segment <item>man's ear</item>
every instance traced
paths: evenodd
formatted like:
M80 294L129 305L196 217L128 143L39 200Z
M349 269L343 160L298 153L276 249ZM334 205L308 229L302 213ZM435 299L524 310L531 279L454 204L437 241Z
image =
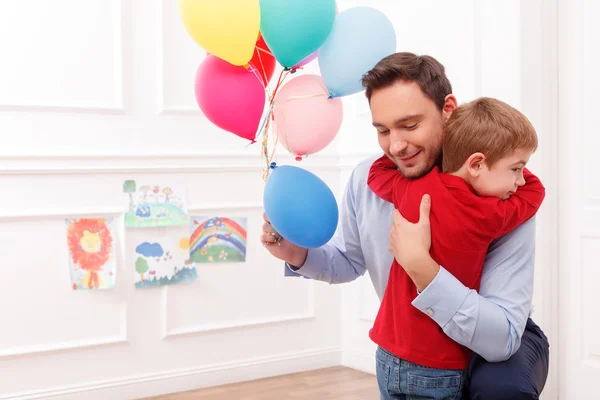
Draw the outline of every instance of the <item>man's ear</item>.
M478 177L480 174L485 162L485 155L479 152L477 153L473 153L467 160L466 164L468 173L473 177Z
M445 99L444 104L442 110L443 117L444 119L444 124L448 120L453 111L457 108L457 101L454 95L450 94L445 97Z

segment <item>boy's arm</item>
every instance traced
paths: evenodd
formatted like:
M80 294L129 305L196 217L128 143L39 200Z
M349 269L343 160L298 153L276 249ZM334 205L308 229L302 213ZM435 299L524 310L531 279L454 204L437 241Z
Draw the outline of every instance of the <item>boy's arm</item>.
M545 195L545 189L539 178L525 168L523 174L525 180L525 184L517 189L517 191L505 200L495 200L502 219L501 227L498 236L501 236L511 231L535 215L543 202Z
M368 176L367 183L371 190L378 196L387 202L394 203L393 198L396 191L403 190L397 186L408 182L408 180L403 178L395 163L384 154L372 164Z

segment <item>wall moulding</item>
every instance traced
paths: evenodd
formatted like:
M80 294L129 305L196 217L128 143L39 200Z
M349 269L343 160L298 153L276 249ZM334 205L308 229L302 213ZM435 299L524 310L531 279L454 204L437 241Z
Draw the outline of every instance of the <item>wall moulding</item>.
M49 175L72 174L156 172L166 173L171 172L250 172L255 171L259 174L264 165L264 161L259 154L254 155L245 153L199 153L195 154L115 154L77 155L73 154L55 155L0 155L0 175ZM324 171L339 171L339 157L335 155L315 155L300 162L295 161L290 154L279 154L274 161L281 165L294 165L311 170Z
M127 329L127 305L123 302L120 309L120 314L119 333L108 336L86 338L61 342L48 343L33 345L17 346L6 348L0 348L0 360L7 358L19 357L33 355L62 352L76 350L80 350L103 346L121 345L129 343Z
M315 289L314 282L307 282L308 287L307 292L307 296L308 304L307 309L297 313L294 313L257 318L251 318L240 320L221 321L214 323L201 323L183 327L173 327L169 326L168 315L169 310L168 287L162 292L162 335L163 339L169 339L184 336L203 334L212 332L239 329L256 327L268 325L295 322L309 320L316 318L315 299Z

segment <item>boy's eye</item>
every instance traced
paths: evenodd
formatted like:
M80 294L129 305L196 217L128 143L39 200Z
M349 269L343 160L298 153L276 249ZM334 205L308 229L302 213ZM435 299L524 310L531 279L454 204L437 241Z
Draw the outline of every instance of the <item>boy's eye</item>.
M512 169L514 170L512 171L517 172L519 171L523 168L521 167L517 167Z

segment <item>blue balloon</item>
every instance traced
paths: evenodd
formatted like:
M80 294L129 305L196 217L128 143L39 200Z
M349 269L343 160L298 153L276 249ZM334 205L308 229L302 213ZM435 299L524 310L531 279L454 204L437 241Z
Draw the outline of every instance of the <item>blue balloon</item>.
M263 198L265 212L271 224L278 233L287 240L296 245L303 248L315 248L326 244L332 237L337 227L338 221L338 207L337 202L330 188L318 177L312 173L297 166L277 166L271 171L265 186Z
M260 26L261 34L276 60L283 66L289 68L295 66L305 58L317 50L324 42L332 29L336 16L336 5L335 0L260 0L261 21Z
M360 92L363 88L361 82L362 76L376 65L380 60L389 55L396 52L396 35L393 25L383 13L371 7L353 7L338 14L331 32L324 44L319 48L318 61L322 77L332 97L340 97Z

